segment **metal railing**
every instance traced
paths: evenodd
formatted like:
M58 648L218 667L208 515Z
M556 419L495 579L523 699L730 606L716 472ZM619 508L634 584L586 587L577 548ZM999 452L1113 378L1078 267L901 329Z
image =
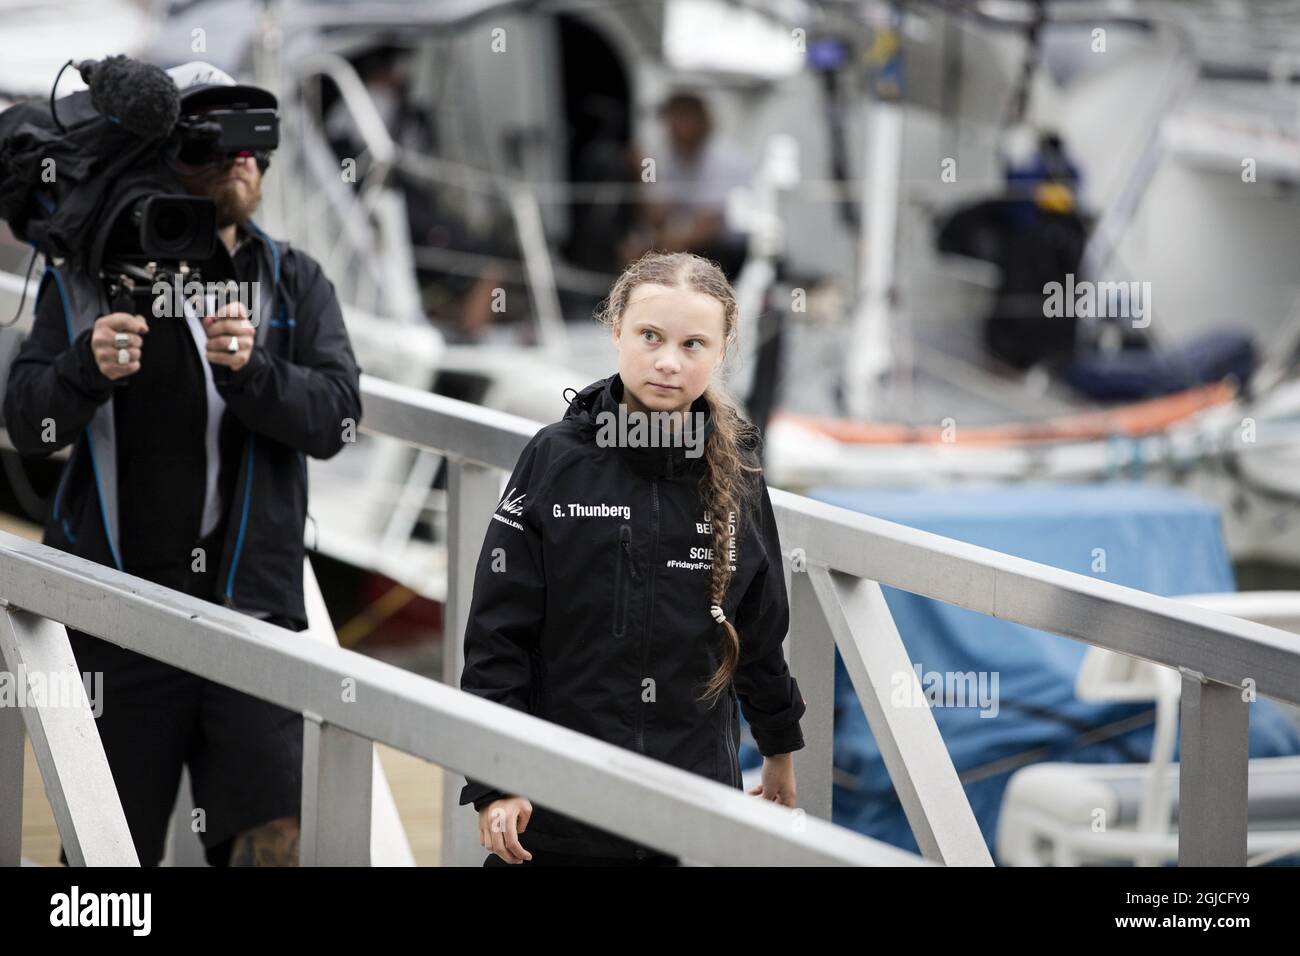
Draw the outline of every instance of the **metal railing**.
M279 160L300 175L279 180L278 187L286 190L284 234L294 236L317 258L336 286L341 301L411 327L425 325L409 242L405 201L389 181L399 152L360 77L344 58L330 54L317 54L295 62L285 96L286 134L281 141L288 154ZM350 169L335 156L325 137L321 86L328 78L340 93L339 103L365 145L363 155L346 159Z
M78 679L65 625L304 714L308 731L304 754L301 856L303 864L364 865L370 863L373 742L382 742L450 769L475 774L699 862L834 864L909 862L912 856L857 834L742 795L724 786L341 648L325 646L278 627L12 535L0 534L0 587L7 603L0 629L0 652L9 670L30 686ZM24 725L29 736L71 865L134 865L137 860L89 707L47 701L0 709L0 779L7 790L21 794ZM0 864L17 864L21 829L21 798L0 802ZM460 823L473 830L473 817L462 809Z
M64 626L75 628L304 714L310 731L304 751L302 862L369 864L373 742L380 742L443 766L443 863L481 863L471 809L455 803L465 774L699 864L896 864L924 862L920 858L830 823L834 650L842 656L924 858L945 864L990 865L992 860L929 708L891 705L899 675L917 677L880 591L884 584L1175 668L1183 679L1179 863L1243 865L1246 845L1247 702L1241 688L1249 679L1259 694L1300 705L1300 647L1292 634L772 490L792 602L788 658L808 704L803 726L807 746L794 755L801 807L794 811L455 689L462 664L462 641L477 557L504 478L538 423L363 375L364 429L447 455L449 499L445 685L64 553L0 534L0 595L7 612L0 626L0 652L11 673L76 674ZM133 863L134 854L88 707L0 708L0 798L21 785L24 728L30 735L71 863ZM21 800L0 800L0 863L17 863L21 828Z

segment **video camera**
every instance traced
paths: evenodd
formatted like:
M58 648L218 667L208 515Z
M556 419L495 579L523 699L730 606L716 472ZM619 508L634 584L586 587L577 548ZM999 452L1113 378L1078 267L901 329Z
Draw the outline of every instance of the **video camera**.
M216 240L216 210L212 200L181 193L179 181L167 174L176 173L176 161L192 168L223 164L234 157L252 155L263 172L268 166L271 151L279 146L279 120L277 111L261 104L275 99L267 93L244 87L211 86L178 102L177 115L152 161L158 175L154 182L141 181L134 187L125 184L114 190L105 206L106 217L93 246L109 302L115 310L151 315L156 287L187 287L202 280L198 266L212 255ZM156 69L127 60L136 73ZM92 66L88 83L94 83L96 70Z
M181 119L177 124L178 158L192 167L221 162L232 156L251 153L263 170L269 161L269 153L279 145L279 122L277 110L261 108L232 109L212 109L204 114Z
M115 215L105 234L100 272L113 308L149 315L151 290L159 283L202 281L196 264L208 259L215 249L216 213L212 200L160 190L135 197ZM215 109L203 114L180 119L166 153L193 167L222 163L234 156L252 154L263 170L279 141L279 121L275 109Z
M159 281L180 278L184 286L199 277L195 267L211 257L216 242L216 209L210 200L189 195L177 164L193 169L251 154L264 172L280 139L276 97L268 91L239 84L207 63L185 64L170 71L120 55L98 61L67 62L59 72L75 66L88 88L57 99L58 76L47 100L24 101L0 112L0 215L15 235L54 262L65 261L102 281L115 309L144 314L152 312L151 293Z
M99 275L105 286L106 295L113 310L151 316L157 285L202 281L197 263L208 259L215 249L216 215L214 202L205 198L159 192L141 196L131 201L114 220L107 235Z

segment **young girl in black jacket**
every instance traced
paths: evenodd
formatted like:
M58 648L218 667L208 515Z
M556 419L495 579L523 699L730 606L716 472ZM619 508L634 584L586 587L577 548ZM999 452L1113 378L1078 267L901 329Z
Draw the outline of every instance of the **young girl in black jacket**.
M794 807L793 752L804 745L798 722L806 707L781 651L789 619L779 537L761 467L760 438L714 377L737 338L736 294L715 264L693 255L648 253L619 277L601 311L618 352L618 372L577 392L562 420L542 428L525 447L494 513L479 558L466 633L462 689L740 789L738 710L743 710L764 760L761 782L748 793ZM469 778L459 803L473 803L488 864L675 864L677 859Z

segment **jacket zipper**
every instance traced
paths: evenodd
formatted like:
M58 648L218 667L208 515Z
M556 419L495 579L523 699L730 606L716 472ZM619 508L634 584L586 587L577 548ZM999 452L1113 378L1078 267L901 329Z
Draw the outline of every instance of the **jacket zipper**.
M631 554L631 526L625 524L620 527L620 553L616 572L614 622L613 633L617 639L625 636L627 613L629 602L627 591L628 587L624 573L624 564L634 581L638 576Z
M642 639L641 680L647 676L648 664L649 641L653 626L654 594L654 586L656 578L656 558L659 533L659 504L657 479L651 478L652 500L652 520L653 536L650 554L650 571L647 592L647 610ZM645 702L638 699L636 739L638 750L645 752L644 734L645 724Z

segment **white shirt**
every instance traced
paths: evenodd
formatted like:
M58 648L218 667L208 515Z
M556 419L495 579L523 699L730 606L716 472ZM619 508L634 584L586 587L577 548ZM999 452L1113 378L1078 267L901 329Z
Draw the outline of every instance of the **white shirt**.
M185 311L188 325L197 347L205 380L207 417L205 441L206 463L205 500L200 532L200 537L205 537L215 528L221 517L222 505L218 485L220 454L218 438L226 404L216 389L211 366L206 356L208 338L202 324L202 317L192 307L190 300L185 299ZM214 295L209 295L206 301L207 314L212 314L216 308Z
M686 160L668 148L658 163L655 182L651 188L652 197L668 206L668 224L678 227L685 225L701 212L712 211L725 213L729 194L732 190L749 184L752 173L746 156L732 145L715 139L710 139L703 146L700 153L692 160ZM731 234L735 232L724 217L724 229Z

